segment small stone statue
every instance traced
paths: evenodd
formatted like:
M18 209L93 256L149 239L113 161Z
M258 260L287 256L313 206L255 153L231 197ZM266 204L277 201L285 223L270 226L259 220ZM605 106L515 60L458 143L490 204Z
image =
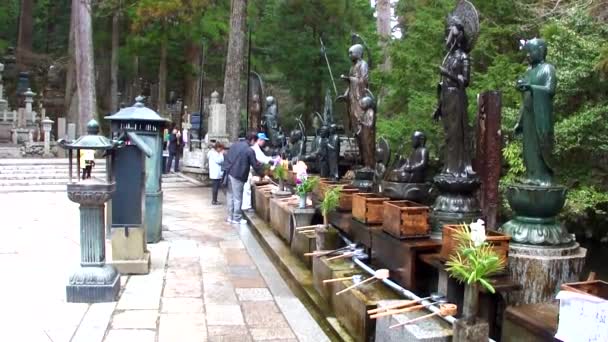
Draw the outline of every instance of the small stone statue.
M306 150L306 137L304 134L305 130L304 125L300 117L297 120L299 127L291 131L289 141L289 150L288 157L292 164L295 164L305 156Z
M261 115L262 109L261 100L258 94L253 94L251 98L250 106L249 108L250 116L249 121L250 119L250 128L259 129L260 119L261 121Z
M352 66L348 76L341 75L342 79L348 82L349 86L343 95L339 96L336 100L341 101L346 101L348 109L351 126L354 124L360 125L359 133L356 135L363 167L373 170L375 167L375 124L374 115L371 116L372 120L365 120L364 115L367 112L372 114L376 112L368 87L369 75L368 64L363 58L364 47L360 44L355 44L349 48L349 56L352 62Z
M334 180L339 180L339 168L340 146L340 137L338 131L338 126L332 123L329 128L328 154L328 160L329 176Z
M425 181L426 171L429 160L429 154L425 145L426 143L426 138L423 132L417 131L412 136L412 147L413 149L409 157L401 162L394 170L392 170L389 176L389 181L405 183L422 183Z
M269 149L272 150L270 154L274 155L278 154L282 145L279 134L278 110L278 106L274 97L269 95L266 99L266 110L264 114L262 123L262 127L268 136L270 140Z
M519 120L514 130L517 135L523 133L523 159L526 172L526 183L546 186L551 185L553 177L553 170L551 166L551 158L554 142L553 99L555 92L557 80L555 67L545 62L547 47L544 39L535 39L523 41L521 48L527 52L528 61L530 65L524 76L517 81L516 88L521 92L523 101Z
M312 150L310 154L308 154L304 157L304 161L311 162L316 162L320 176L326 178L330 176L329 170L328 157L329 128L323 124L318 130Z

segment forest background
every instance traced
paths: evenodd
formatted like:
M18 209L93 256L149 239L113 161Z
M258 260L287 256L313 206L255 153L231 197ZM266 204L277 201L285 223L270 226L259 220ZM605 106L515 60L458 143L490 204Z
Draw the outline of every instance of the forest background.
M267 93L278 99L282 125L287 132L294 127L296 117L304 115L309 135L314 134L313 113L322 111L325 90L333 91L325 59L320 52L319 38L323 38L339 92L347 86L338 77L347 73L350 65L347 54L353 32L358 33L372 50L371 88L379 100L378 135L388 138L396 152L407 153L409 136L416 129L426 133L435 164L440 163L443 135L441 126L430 119L436 104L437 68L445 54L444 43L445 17L454 6L455 0L379 0L378 11L366 0L100 0L92 2L92 9L98 116L114 112L120 102L130 104L134 95L154 91L154 106L162 112L172 90L192 112L197 112L202 59L205 97L215 90L223 93L228 52L232 8L245 5L246 51L251 50L251 61L242 61L240 127L245 128L247 67L262 76ZM518 40L536 37L545 38L549 45L548 61L556 65L559 79L555 110L556 156L559 181L570 188L564 217L570 230L582 237L608 240L608 1L601 0L473 0L481 18L481 33L472 55L472 83L468 90L471 124L475 122L477 93L499 89L502 93L503 176L501 186L522 175L521 142L512 135L521 100L514 87L515 80L526 70L524 56L518 49ZM31 70L33 88L45 89L51 81L50 69L57 74L66 99L63 114L76 120L79 115L70 104L74 86L70 74L73 63L70 40L71 0L3 0L0 4L0 56L8 55L10 47L15 47ZM17 80L5 77L6 89L15 89ZM117 71L112 70L112 52L117 60ZM503 217L509 215L506 203L502 212ZM336 113L343 113L344 108L336 106ZM387 31L387 15L392 17ZM394 9L387 14L386 4Z

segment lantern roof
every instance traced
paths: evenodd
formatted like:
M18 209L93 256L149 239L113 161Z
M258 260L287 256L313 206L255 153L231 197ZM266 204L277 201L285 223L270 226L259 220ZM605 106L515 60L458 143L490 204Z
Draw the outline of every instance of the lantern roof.
M93 119L87 125L87 134L80 137L76 140L72 142L67 141L63 139L59 140L60 146L65 149L80 149L103 150L108 150L113 149L119 145L119 142L111 140L106 137L99 134L99 125L97 121Z
M123 108L116 113L110 116L105 117L106 120L115 121L137 121L157 123L164 123L169 121L161 116L153 110L145 106L143 103L144 98L142 96L138 96L135 100L136 102L133 106L129 107Z

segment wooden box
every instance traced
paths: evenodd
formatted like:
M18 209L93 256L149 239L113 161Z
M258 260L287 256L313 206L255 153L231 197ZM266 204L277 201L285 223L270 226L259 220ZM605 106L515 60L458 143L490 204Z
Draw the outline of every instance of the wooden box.
M443 225L442 242L442 247L440 257L443 261L449 260L450 256L455 253L458 246L458 242L455 238L455 235L458 229L460 229L460 225ZM505 265L507 264L510 236L491 230L486 230L486 242L490 244L499 257L504 261Z
M330 179L326 178L320 178L319 182L316 189L313 191L315 195L319 202L323 201L325 193L330 189L336 186L341 186L345 187L348 186L348 182L344 181L334 181Z
M382 224L383 220L383 203L391 199L372 193L358 193L353 195L352 204L352 210L353 218L361 222L369 224Z
M389 234L399 239L426 237L430 236L430 231L429 216L430 208L414 202L405 200L399 201L388 201L384 202L383 215L383 230Z
M601 298L608 301L608 282L603 281L599 280L592 280L594 281L589 281L570 283L566 283L561 285L561 290L563 290L586 294Z
M337 210L351 212L352 210L352 205L354 193L355 194L360 192L360 190L354 187L350 186L347 185L342 188L340 192L340 197L339 204Z

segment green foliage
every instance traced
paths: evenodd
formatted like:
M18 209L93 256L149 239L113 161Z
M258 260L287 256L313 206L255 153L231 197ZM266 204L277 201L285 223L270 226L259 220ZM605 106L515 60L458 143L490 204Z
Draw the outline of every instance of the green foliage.
M287 170L284 165L279 163L280 164L277 164L273 172L273 177L278 180L286 180L288 176L288 174Z
M315 176L307 176L302 180L298 180L299 184L296 185L295 190L296 193L301 196L305 195L312 192L317 186L319 182L319 177Z
M478 282L490 292L495 293L494 287L490 284L489 277L503 270L505 266L504 261L496 253L489 244L485 242L477 246L474 243L469 227L466 224L462 224L455 235L458 245L456 253L450 257L450 260L445 264L448 266L446 270L450 273L450 276L463 283L472 284Z
M342 186L335 186L325 192L323 200L320 205L321 212L324 217L327 217L327 215L338 207L340 198L340 191L342 190Z

